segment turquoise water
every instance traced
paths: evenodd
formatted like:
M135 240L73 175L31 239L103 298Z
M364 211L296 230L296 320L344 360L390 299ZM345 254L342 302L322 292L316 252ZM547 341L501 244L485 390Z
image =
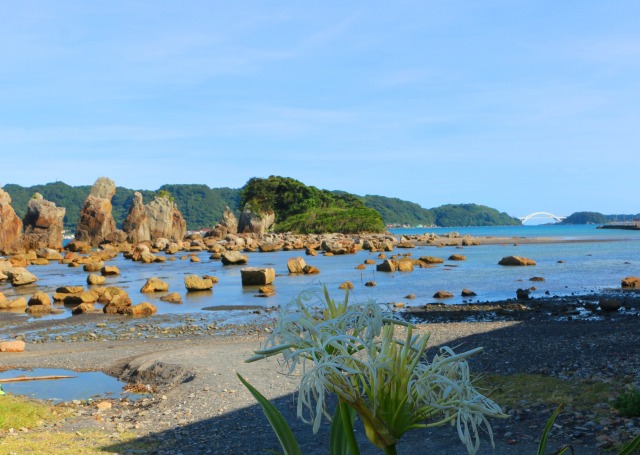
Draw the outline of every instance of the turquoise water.
M403 302L409 305L421 305L438 301L432 297L437 290L447 290L456 296L444 302L451 304L492 301L513 298L518 288L537 286L532 297L543 296L546 291L552 295L582 294L602 289L619 287L623 277L640 274L640 231L604 230L591 226L565 226L545 225L537 226L397 229L391 231L395 236L433 232L441 235L454 231L463 235L509 237L509 243L461 248L424 246L406 250L396 249L395 253L409 253L416 258L427 255L445 258L445 264L404 273L379 273L372 264L362 271L354 269L366 259L377 259L378 254L361 251L354 255L306 257L303 251L267 253L249 253L249 267L274 267L277 275L275 280L276 296L257 299L257 288L241 286L240 266L223 266L219 260L211 260L207 252L198 253L199 263L179 259L158 264L131 263L120 256L108 263L118 266L123 274L107 278L107 284L126 288L135 303L147 301L157 306L159 313L198 313L209 307L228 305L240 309L215 312L222 320L231 321L248 313L242 306L274 307L289 301L304 290L326 284L335 298L343 294L337 287L344 281L351 281L355 287L350 296L357 301L372 299L381 303ZM61 264L28 267L39 279L37 285L14 289L7 283L0 283L0 291L10 298L21 293L27 297L40 289L53 294L56 287L64 285L86 285L87 273L80 268L70 268ZM183 297L184 304L170 304L159 300L160 295L141 294L139 290L147 279L154 276L169 282L171 292L179 292ZM220 279L211 292L194 294L185 292L184 276L189 274L214 275ZM307 263L320 269L321 273L313 276L289 275L286 266L288 258L302 256ZM506 267L497 265L500 259L511 255L525 256L536 261L538 265L530 267ZM520 237L549 237L581 241L564 243L518 244ZM470 299L459 296L463 288L473 290L478 296ZM466 261L447 261L448 256L455 253L466 255ZM60 307L62 314L56 317L70 317L70 308ZM533 283L528 280L534 276L543 277L546 281ZM363 286L366 281L376 281L376 287ZM407 294L415 294L415 300L406 300Z

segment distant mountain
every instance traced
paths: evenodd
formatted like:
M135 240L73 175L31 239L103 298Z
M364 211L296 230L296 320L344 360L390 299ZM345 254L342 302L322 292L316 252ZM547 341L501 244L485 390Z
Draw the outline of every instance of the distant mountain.
M572 225L579 224L605 224L611 222L633 221L640 219L640 214L632 215L634 214L618 214L606 215L596 212L581 211L583 212L576 212L565 218L560 224L568 224Z
M433 212L415 203L406 201L400 199L374 195L367 195L362 198L365 205L378 211L387 225L431 226L436 224L436 218Z
M432 210L436 218L436 225L444 227L470 226L522 225L520 220L505 213L483 205L471 204L446 204L433 209Z

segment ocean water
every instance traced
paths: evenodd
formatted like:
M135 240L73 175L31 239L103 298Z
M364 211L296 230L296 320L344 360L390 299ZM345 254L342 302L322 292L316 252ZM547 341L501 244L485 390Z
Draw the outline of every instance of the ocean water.
M619 287L623 277L640 274L640 231L606 230L587 225L579 226L544 225L538 226L395 229L390 232L397 236L433 232L441 235L455 231L463 235L507 237L510 241L497 245L470 246L465 248L424 246L411 249L398 249L386 255L410 253L415 258L426 255L441 257L446 261L432 268L416 269L412 272L385 273L376 271L375 265L367 265L366 271L355 269L367 259L377 259L378 254L361 251L354 255L306 257L303 251L264 253L248 253L250 267L272 267L276 270L275 297L258 298L258 288L241 286L240 269L245 266L225 266L218 260L211 260L208 252L196 253L202 262L191 262L179 253L176 260L155 264L143 264L124 259L121 255L108 263L121 269L121 275L108 277L106 284L126 288L135 305L146 300L157 306L159 313L197 313L217 311L221 318L231 321L258 308L274 307L287 302L304 291L326 285L335 299L343 298L344 292L337 288L343 282L350 281L355 285L349 296L352 301L374 300L380 303L403 302L409 306L438 302L432 295L439 290L450 291L455 297L441 301L448 304L483 302L514 298L518 288L537 287L531 297L543 296L545 292L559 296ZM86 285L87 273L80 268L71 268L62 264L51 264L46 266L30 266L29 270L39 278L37 284L13 289L8 282L0 283L0 289L9 299L22 294L27 298L38 290L53 293L57 287L65 285ZM171 291L183 295L184 304L173 304L160 301L161 293L152 295L139 293L147 278L156 277L168 282ZM187 293L184 284L184 277L190 274L218 276L219 281L210 292ZM286 264L289 258L298 256L322 271L317 276L289 275ZM511 255L525 256L536 261L538 265L529 267L506 267L498 265L499 259ZM565 243L544 243L522 244L517 241L524 237L545 237L569 240ZM455 253L466 255L466 261L448 261L448 257ZM463 298L460 294L466 288L476 292L477 298ZM71 308L59 307L64 313L53 317L71 317ZM534 277L544 277L545 282L529 282ZM364 286L367 281L376 281L376 287ZM406 299L407 294L414 294L416 299Z

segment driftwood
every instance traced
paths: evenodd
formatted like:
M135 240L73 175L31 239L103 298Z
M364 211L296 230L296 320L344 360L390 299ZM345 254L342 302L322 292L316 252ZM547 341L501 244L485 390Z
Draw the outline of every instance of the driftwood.
M53 375L47 376L20 376L12 378L0 378L0 383L18 382L38 380L50 380L70 378L74 378L77 376Z

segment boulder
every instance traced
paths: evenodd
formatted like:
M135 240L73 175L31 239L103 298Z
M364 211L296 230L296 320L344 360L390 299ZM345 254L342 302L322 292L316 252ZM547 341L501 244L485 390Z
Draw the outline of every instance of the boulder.
M369 281L365 282L364 286L369 287L373 287L377 286L377 283L374 281Z
M64 247L71 252L75 252L85 254L91 253L92 248L91 244L85 241L79 240L72 240Z
M31 273L27 269L20 267L15 267L8 270L7 273L8 278L12 286L19 286L31 284L37 282L37 277Z
M90 285L100 285L105 283L107 277L91 273L87 277L87 283Z
M94 261L86 263L83 267L83 270L87 272L99 272L104 266L104 262L100 261Z
M0 302L0 310L7 310L25 308L29 305L28 304L27 300L23 297L19 297L19 298L12 300L5 300L4 302Z
M627 288L636 289L640 288L640 277L630 276L629 276L621 280L621 287L623 288Z
M448 298L452 298L454 295L451 293L447 291L439 290L433 296L433 298L442 299Z
M106 314L124 314L125 310L132 304L130 297L123 290L123 293L113 294L115 295L110 295L110 298L103 308L103 312Z
M56 293L67 294L79 293L84 291L84 287L82 286L61 286L63 287L59 287L56 289Z
M275 252L281 250L283 245L281 243L277 242L265 242L260 244L259 244L258 248L260 252Z
M423 256L419 258L420 261L425 263L428 264L437 264L444 263L444 260L441 258L430 256Z
M253 208L251 204L247 204L242 211L238 225L238 233L249 233L261 236L270 230L274 224L275 220L275 215L272 210L260 211Z
M413 261L408 260L404 259L406 260L401 260L397 261L396 265L397 271L402 272L409 272L414 270L414 266L412 262Z
M52 301L50 297L47 293L41 292L37 292L29 299L28 304L28 306L39 305L46 306L50 306L52 305Z
M461 254L453 254L449 256L448 260L457 261L465 261L467 257Z
M99 296L96 292L87 291L83 292L71 294L66 294L62 300L64 304L69 305L75 305L85 303L97 303Z
M184 279L186 289L190 292L193 291L199 291L208 290L212 289L213 285L213 281L209 278L203 278L197 275L187 275Z
M125 309L124 314L134 316L149 316L154 314L157 312L157 308L149 302L142 302L142 303L129 307Z
M84 314L93 313L97 312L94 305L91 303L82 303L72 309L72 313L73 315Z
M51 314L53 311L53 309L51 305L32 305L34 306L30 306L25 310L27 314L29 314L33 316L39 316Z
M155 277L153 277L148 279L146 283L144 284L140 290L141 294L142 293L165 292L169 290L169 284Z
M49 261L60 261L64 258L57 249L50 248L46 247L40 247L36 252L37 257L40 258L45 259Z
M304 269L303 267L303 273L306 274L310 275L315 274L319 274L320 272L321 271L317 268L313 266L308 265L305 265Z
M461 293L461 296L466 297L471 297L476 296L478 295L474 292L468 289L463 289Z
M75 237L78 240L87 242L92 246L97 246L110 234L116 231L116 224L112 214L112 198L115 194L116 190L115 182L105 177L100 177L94 184L88 197L87 197L81 210Z
M246 264L248 261L248 256L243 254L238 251L227 251L222 254L221 261L225 265L237 265Z
M516 298L519 300L529 300L530 298L530 293L531 293L530 289L522 289L518 288L516 292Z
M350 290L354 289L354 286L352 282L350 281L345 281L347 282L343 282L339 287L339 289L346 290Z
M609 312L613 312L618 310L622 306L622 302L618 299L610 298L604 298L599 300L599 306L602 311Z
M376 270L380 272L395 272L396 270L396 265L395 261L387 259L386 259L381 263L376 266Z
M23 248L21 239L23 224L11 205L11 199L10 195L0 188L0 254L14 254L20 252Z
M518 256L507 256L509 257L504 257L499 261L498 265L511 266L534 266L537 264L534 260Z
M262 286L272 284L275 278L275 270L272 268L258 268L251 267L247 268L241 269L241 280L243 286L248 286L255 285Z
M22 352L25 350L26 344L23 340L13 340L11 341L0 341L0 352Z
M120 275L120 271L118 267L116 266L103 266L101 270L100 269L102 276L107 276Z
M352 239L331 239L322 241L321 248L326 252L334 255L351 254L356 253L357 249Z
M263 286L259 288L258 292L258 296L261 297L268 297L276 295L276 291L273 287L269 286Z
M50 248L55 249L61 249L63 242L63 233L64 229L63 220L65 215L66 209L62 207L56 207L55 203L45 200L40 193L35 193L28 203L27 210L23 222L24 227L23 244L26 249ZM46 258L51 260L54 258Z
M161 297L160 300L166 302L179 304L183 303L182 298L180 294L176 292L171 293Z
M288 260L287 265L287 266L289 273L304 273L304 269L307 264L306 263L303 257L293 257Z

